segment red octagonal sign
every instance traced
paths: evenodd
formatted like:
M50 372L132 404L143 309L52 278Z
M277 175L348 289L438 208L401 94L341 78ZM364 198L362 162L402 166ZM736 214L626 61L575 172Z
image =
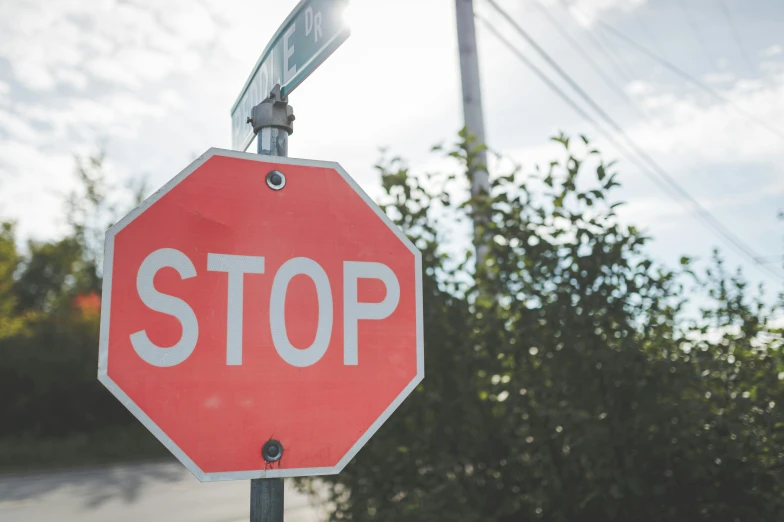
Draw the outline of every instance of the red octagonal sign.
M339 472L424 377L420 253L338 164L264 156L211 149L107 232L100 342L99 380L202 481L327 474ZM261 456L264 443L277 439L283 449L280 459L270 463Z

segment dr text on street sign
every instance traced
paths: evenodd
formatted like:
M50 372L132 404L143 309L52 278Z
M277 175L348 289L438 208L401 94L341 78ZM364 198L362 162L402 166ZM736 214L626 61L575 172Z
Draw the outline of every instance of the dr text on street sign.
M280 84L282 96L286 96L292 91L349 37L350 29L344 20L344 14L349 4L348 0L302 0L283 23L270 41L252 71L231 111L232 123L232 149L245 151L254 138L253 128L246 121L253 107L265 99L276 84Z

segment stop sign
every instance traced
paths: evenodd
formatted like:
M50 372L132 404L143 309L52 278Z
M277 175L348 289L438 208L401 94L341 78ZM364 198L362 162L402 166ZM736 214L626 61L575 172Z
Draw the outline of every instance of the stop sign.
M420 253L337 163L289 159L211 149L110 229L106 235L99 369L99 380L201 481L329 474L339 472L424 377ZM262 456L262 448L269 440L278 440L283 452L271 463Z

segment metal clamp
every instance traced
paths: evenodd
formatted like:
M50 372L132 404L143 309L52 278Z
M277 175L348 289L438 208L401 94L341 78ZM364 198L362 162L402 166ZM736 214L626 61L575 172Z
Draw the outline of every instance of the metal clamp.
M281 89L279 84L276 84L269 96L252 109L251 116L247 118L247 122L253 125L254 133L258 134L261 129L267 127L277 127L286 130L288 134L293 134L293 122L295 118L292 107L287 103L289 98L281 96Z

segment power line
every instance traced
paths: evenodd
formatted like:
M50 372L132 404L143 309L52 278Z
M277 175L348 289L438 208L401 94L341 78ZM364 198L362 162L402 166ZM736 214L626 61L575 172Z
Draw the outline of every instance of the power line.
M495 35L512 53L534 72L535 75L557 94L576 112L584 119L598 128L604 134L609 133L593 117L575 102L567 94L524 55L504 36L487 20L481 16L475 13L475 17L483 23L489 31Z
M623 145L609 132L602 127L559 88L539 69L529 60L507 39L484 18L479 18L496 37L510 49L519 59L585 119L590 122L648 177L670 196L677 200L685 200L691 203L693 213L718 234L737 252L751 259L757 266L778 278L782 277L758 261L759 256L741 240L729 230L685 190L651 157L632 140L625 132L530 36L510 15L493 0L486 0L494 9L514 27L517 31L558 74L629 144Z
M725 0L719 0L719 5L725 17L733 35L733 37L742 57L751 73L754 74L754 68L742 42L741 38L728 7Z
M626 133L533 39L495 0L486 0L492 7L515 28L518 32L537 52L603 119L608 124L623 137L633 151L648 164L648 168L633 155L628 154L628 148L624 154L641 169L644 174L653 180L662 188L673 198L685 200L691 203L693 212L738 252L750 258L756 265L777 277L781 276L758 262L758 256L735 235L730 231L685 190L651 157L632 140ZM536 68L529 60L523 60L529 67ZM493 33L497 36L501 36L499 32L493 29ZM507 46L513 46L508 40L504 39ZM519 58L523 54L518 51L516 54ZM541 78L543 74L540 70L537 75ZM616 139L607 137L617 144ZM563 98L564 93L559 89L560 94ZM595 124L595 119L588 120ZM607 132L600 128L600 132ZM575 103L569 102L573 107ZM659 177L653 177L652 173Z
M600 36L590 31L586 30L585 33L589 38L594 46L609 60L613 67L619 75L621 77L628 82L633 82L634 80L633 74L622 65L615 57L612 52L612 50L600 37ZM560 6L572 19L579 27L581 25L575 16L570 7L566 2L566 0L560 0Z
M561 35L564 39L568 41L571 45L585 60L611 89L629 104L641 117L645 118L646 116L633 101L625 91L615 83L613 79L606 74L603 69L583 48L568 32L539 0L531 0L531 2L549 21Z
M574 38L569 35L567 30L562 26L548 8L541 3L540 0L529 0L536 7L540 10L571 45L575 51L584 56L587 63L601 76L604 72L597 62L591 58L580 43ZM616 88L612 90L617 93L628 103L629 103L641 118L653 128L657 127L653 117L643 108L638 105L622 88L614 84ZM693 164L687 160L683 160L689 170L693 171L697 170ZM674 147L675 152L683 153L684 151L682 147L676 143ZM734 208L730 210L734 217L739 218ZM715 184L717 179L712 175L710 183ZM612 82L612 79L604 75L603 77ZM566 9L567 12L570 16L572 12ZM587 30L587 34L593 34L593 33ZM560 0L563 6L564 0Z
M771 264L780 262L784 261L784 254L782 255L776 256L762 257L758 258L758 262L762 263L763 264Z
M648 168L643 164L620 142L592 116L579 105L564 91L540 69L534 64L487 20L480 16L476 15L479 20L483 22L488 30L492 33L519 59L541 80L552 90L557 94L579 115L585 120L595 126L599 132L603 135L631 161L641 169L644 174L648 175ZM649 177L652 181L671 197L675 199L679 199L678 194L669 186L656 177Z
M694 35L696 39L699 43L706 57L708 62L715 71L716 67L713 58L708 50L708 47L694 19L690 10L688 9L683 0L678 0L678 3L686 21Z
M738 112L748 119L756 123L784 141L784 134L780 130L761 119L743 109L734 102L702 82L685 71L679 68L664 58L634 41L629 37L598 18L597 23L606 31L635 49L679 76L688 82L694 85L714 98L731 106Z

